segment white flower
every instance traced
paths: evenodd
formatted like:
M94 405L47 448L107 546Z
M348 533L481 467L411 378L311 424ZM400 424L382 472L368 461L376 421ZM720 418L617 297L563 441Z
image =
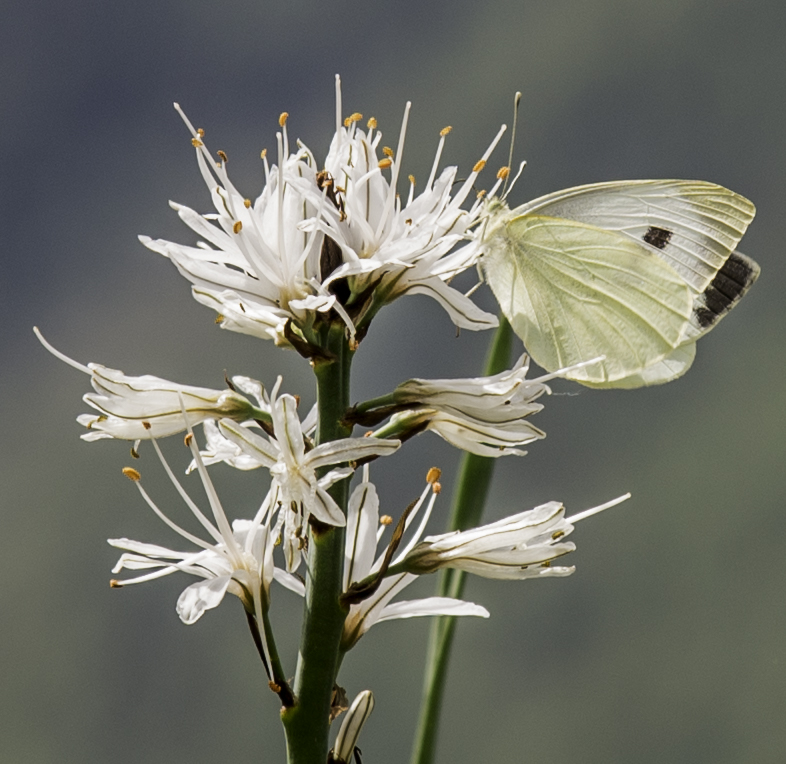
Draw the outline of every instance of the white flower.
M370 627L377 623L394 619L436 615L471 616L489 617L488 610L476 604L446 597L429 597L424 599L391 603L392 598L418 577L410 573L402 573L384 578L371 596L351 606L345 622L341 643L343 651L351 648ZM379 501L375 486L369 480L366 468L363 482L353 491L349 504L347 522L343 586L345 593L353 583L359 582L379 571L383 563L384 553L377 555L377 547L386 525L380 525ZM408 530L430 492L431 496L422 519L409 540L392 561L393 565L403 560L422 535L437 496L432 481L422 493L407 520Z
M410 552L403 561L402 568L416 574L431 573L442 568L454 568L487 578L508 579L521 579L571 575L575 568L551 566L551 560L575 550L575 544L562 540L573 531L575 522L619 503L629 498L629 494L565 520L565 508L560 502L550 502L535 508L468 531L458 531L427 537Z
M95 393L86 393L82 400L101 413L80 415L76 420L89 430L80 437L89 441L105 438L136 440L164 437L186 430L187 424L193 425L206 420L226 418L241 421L270 417L262 400L257 399L259 406L254 406L246 397L232 390L217 390L178 384L150 375L134 377L117 370L93 363L82 365L59 352L46 341L35 327L36 336L52 354L77 369L89 375ZM242 390L246 384L248 393L260 387L259 383L244 377L236 377L233 382Z
M277 136L278 163L269 167L265 157L266 186L254 202L243 197L229 180L223 151L217 164L205 146L204 135L180 112L192 135L200 170L212 196L216 212L202 215L187 207L171 203L183 221L203 240L195 247L140 236L144 245L169 258L192 284L194 298L219 312L221 327L275 341L283 345L316 342L313 325L335 311L354 336L357 322L367 324L381 307L404 293L427 293L441 303L458 326L483 330L497 325L496 317L479 309L468 297L447 285L449 279L477 262L479 243L468 233L483 211L480 199L468 210L460 209L504 130L504 126L455 195L450 196L458 170L452 166L437 173L447 130L443 131L429 180L417 196L412 178L407 202L402 207L397 192L409 107L408 103L396 153L384 147L382 158L378 154L381 137L372 118L367 133L358 128L356 114L342 121L340 79L336 79L336 128L322 172L310 151L299 142L297 151L291 154L284 113Z
M277 396L280 378L272 392L271 413L275 438L265 438L229 420L219 422L220 433L240 448L243 453L269 469L274 481L273 490L277 489L280 493L278 500L287 514L285 538L292 552L287 554L290 570L296 568L300 557L293 552L302 546L303 527L311 514L318 520L329 525L342 526L347 522L343 512L326 490L334 483L351 475L354 469L349 466L331 470L321 477L317 478L317 470L325 467L393 453L400 445L400 441L371 438L346 438L324 443L307 450L302 426L297 414L297 400L289 394Z
M266 183L261 194L253 203L241 195L227 177L225 154L219 153L221 160L217 165L205 146L202 135L176 106L191 132L201 173L211 193L216 213L202 215L182 205L170 203L183 221L204 240L195 247L140 236L145 246L171 259L185 277L192 282L196 300L220 311L223 327L288 344L283 328L289 318L302 325L313 323L313 313L323 313L335 306L336 298L320 286L320 257L323 236L315 231L305 233L301 224L317 215L323 202L313 158L303 145L290 155L284 114L280 121L282 131L277 133L278 165L269 166L264 156ZM313 190L314 205L304 197L301 189L303 184ZM293 184L295 179L303 181L300 187Z
M146 502L165 524L197 548L190 551L174 551L161 546L124 539L109 539L110 544L126 551L112 571L116 573L124 569L144 572L133 578L111 582L115 588L151 580L179 571L196 576L201 580L185 588L177 601L177 613L184 623L191 624L198 620L206 610L216 607L228 592L240 598L246 611L255 618L267 667L272 666L265 636L264 615L268 611L270 584L274 577L291 588L290 575L274 567L272 555L277 532L269 527L276 506L269 493L252 520L236 520L231 526L196 447L191 428L186 440L198 467L198 471L211 508L212 520L203 513L184 490L164 458L156 441L152 443L170 480L208 536L208 542L183 529L162 512L144 489L140 474L130 467L122 471L135 483Z
M363 726L370 716L374 707L373 694L368 689L357 695L349 709L342 723L333 748L328 757L329 762L335 761L347 764L352 760L360 733Z

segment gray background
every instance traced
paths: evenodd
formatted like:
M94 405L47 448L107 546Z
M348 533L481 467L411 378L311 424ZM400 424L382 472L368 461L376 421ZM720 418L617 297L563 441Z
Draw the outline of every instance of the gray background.
M88 380L44 353L30 330L37 323L58 348L78 359L190 383L220 386L224 370L260 377L267 385L283 372L286 388L313 397L307 367L298 356L217 328L169 263L137 244L138 233L187 242L195 240L166 204L172 198L206 212L209 204L186 132L170 103L176 99L207 133L210 147L228 152L232 179L251 197L260 187L259 149L272 148L278 113L290 111L290 130L323 157L333 122L333 74L343 74L346 109L375 116L393 146L405 100L413 100L405 171L426 177L441 126L454 125L444 159L468 171L510 111L514 90L525 92L517 154L530 160L513 203L571 185L619 178L684 177L717 181L756 201L759 214L741 249L761 262L763 276L737 311L703 342L690 375L665 387L634 392L593 392L560 382L536 422L550 435L525 458L501 463L488 516L497 517L557 498L575 512L630 489L633 501L577 527L574 577L538 583L472 582L467 596L489 607L493 618L461 623L439 761L666 762L782 762L786 745L784 433L784 67L786 6L779 0L746 2L582 0L370 3L346 2L38 2L2 6L0 57L2 240L2 512L0 516L0 760L16 763L278 761L284 755L275 699L267 689L237 600L228 601L188 628L173 613L185 576L115 592L106 585L117 554L103 540L115 535L174 544L119 471L129 460L125 443L82 443L75 421ZM489 335L456 334L443 312L425 298L406 298L377 320L356 361L355 397L376 396L407 376L471 375L479 370ZM427 623L409 621L378 626L347 659L341 678L350 695L370 686L378 703L361 741L367 763L406 761L417 710ZM442 466L447 493L458 454L429 434L378 470L384 509L394 515L416 494L429 465ZM232 514L249 515L264 477L216 470L219 487ZM276 589L273 615L291 668L300 603ZM177 517L182 510L149 453L141 460L156 498ZM440 501L435 531L448 513L448 494ZM186 460L175 442L168 451L177 465Z

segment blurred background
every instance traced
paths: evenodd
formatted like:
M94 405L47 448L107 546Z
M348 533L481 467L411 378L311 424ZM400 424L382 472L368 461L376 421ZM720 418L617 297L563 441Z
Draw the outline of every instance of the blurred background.
M786 748L786 577L782 560L786 538L784 240L786 6L779 0L597 0L336 2L323 0L108 2L34 0L1 7L0 58L2 241L2 512L0 516L0 761L18 763L283 761L276 697L269 692L238 601L233 598L189 628L180 623L173 608L186 576L116 591L107 586L117 554L104 539L121 536L167 544L177 543L119 472L129 462L128 443L82 443L76 422L89 380L45 353L30 331L36 323L55 346L77 360L219 388L225 370L275 382L313 402L310 370L299 356L218 328L170 263L139 245L137 233L190 243L196 240L166 204L171 198L205 212L210 205L185 128L170 104L177 99L214 150L227 151L231 177L251 197L261 188L260 148L273 148L279 112L288 111L290 132L324 158L334 121L333 76L343 76L345 112L376 116L390 146L395 144L405 100L413 101L404 171L426 178L441 127L454 126L443 159L467 173L511 111L514 91L524 91L516 155L530 162L511 198L513 205L566 186L613 179L685 177L719 182L754 200L759 214L740 248L762 264L762 278L732 315L700 343L697 361L687 377L661 388L599 393L560 381L534 421L549 434L523 458L500 462L487 517L494 519L557 498L573 513L631 490L632 501L577 526L572 578L516 583L472 580L466 597L490 608L493 617L460 623L438 761L665 762L783 762ZM378 317L355 362L354 397L378 395L409 376L467 376L479 373L490 335L456 334L445 313L427 298L407 297ZM350 697L371 687L378 705L360 740L366 764L406 762L416 721L428 623L416 620L379 625L348 656L340 678ZM444 490L431 531L439 531L447 517L458 452L428 433L375 470L385 511L395 515L419 492L428 466L442 466ZM233 516L249 516L265 476L214 469L220 492ZM293 673L301 602L276 588L273 615L285 659ZM140 466L157 501L176 517L184 511L148 452ZM180 468L187 460L176 442L167 451ZM480 303L493 310L489 292L480 290Z

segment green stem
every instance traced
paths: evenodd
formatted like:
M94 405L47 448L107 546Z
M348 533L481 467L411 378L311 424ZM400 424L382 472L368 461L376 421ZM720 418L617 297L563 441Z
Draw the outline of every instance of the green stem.
M456 617L442 617L432 620L426 663L420 716L411 759L412 764L430 764L434 761L440 715L456 622ZM448 530L465 530L479 525L487 497L496 459L465 453L463 457L457 482L458 486ZM512 332L509 324L504 317L500 317L500 323L488 355L485 374L493 375L508 369L512 340ZM441 572L438 584L438 595L460 598L463 590L465 575L463 571L448 569Z
M312 524L309 531L304 614L297 669L294 686L295 705L282 711L281 716L285 730L289 764L325 764L328 752L329 716L331 698L339 663L339 644L346 612L340 605L344 546L344 528ZM349 379L352 354L345 336L344 326L330 326L324 346L334 360L316 360L314 365L317 382L318 423L317 444L349 436L351 431L342 421L350 400ZM332 497L346 513L349 485L346 479L334 484L329 490Z

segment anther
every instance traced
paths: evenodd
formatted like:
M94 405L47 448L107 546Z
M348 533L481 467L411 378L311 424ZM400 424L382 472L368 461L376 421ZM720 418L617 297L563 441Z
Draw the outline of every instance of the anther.
M413 186L417 185L416 184L416 180L414 175L410 174L408 177L408 179Z
M134 482L137 482L141 480L141 476L140 472L130 467L123 467L122 472L126 477Z
M196 131L198 136L201 138L203 138L205 134L205 133L204 129L200 128L199 127Z
M263 149L260 153L260 159L265 159L267 153L267 149Z
M427 474L426 479L429 484L433 484L440 480L441 474L441 468L433 467L428 470Z
M131 450L130 448L130 453L131 457L135 459L139 459L140 457L139 453L136 449L136 448L132 446Z
M439 135L443 137L449 134L452 130L452 126L447 126L441 129Z
M275 693L278 694L281 690L282 689L280 685L275 682L274 680L270 680L268 684L269 688Z
M348 128L354 123L358 122L362 117L361 113L356 112L344 119L344 126Z
M241 221L236 221L233 226L233 231L235 234L239 234L242 229L243 226Z
M394 153L392 149L386 146L382 148L382 153L386 156L392 158L394 157Z
M412 225L412 221L413 222L411 218L407 218L405 221L405 224L408 225Z
M545 568L550 568L551 566L551 562L549 561L544 561L541 565L540 567Z
M372 117L368 119L367 126L370 129L375 129L377 126L377 122L376 118Z
M393 519L391 516L387 515L384 515L380 516L379 521L380 525L387 526L391 525L393 523Z
M184 437L184 445L189 448L193 439L193 433L188 432Z
M487 192L485 189L481 189L483 190L478 191L477 195L477 199L480 199L484 198Z
M243 203L246 209L249 209L252 205L252 203L250 199L246 198Z
M193 147L198 148L203 146L204 145L200 139L196 138L192 138L191 141Z
M282 112L278 120L279 126L283 128L285 125L289 115L288 112Z
M221 314L217 314L215 321L216 324L220 324L225 320L225 316Z
M380 161L379 160L378 167L381 169L385 169L389 168L392 164L392 160L390 158L386 158Z
M119 581L115 579L111 579L109 583L110 587L113 588L122 588L123 584Z
M564 536L565 535L564 531L560 530L558 530L552 533L552 540L556 540Z
M224 163L228 163L228 158L226 154L223 150L219 150L218 149L217 154Z
M510 167L504 166L499 169L496 177L501 180L505 179L509 176L510 172Z
M484 168L486 164L486 161L481 159L475 164L473 168L473 172L477 173L481 172Z
M142 426L143 424L144 429L149 430L153 427L149 421L142 421Z

